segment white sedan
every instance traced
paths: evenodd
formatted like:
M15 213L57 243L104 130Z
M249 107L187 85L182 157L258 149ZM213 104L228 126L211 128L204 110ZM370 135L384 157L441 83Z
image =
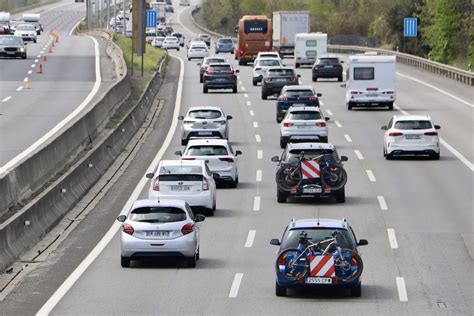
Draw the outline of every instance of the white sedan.
M163 49L168 49L166 50L173 49L180 50L180 45L179 40L177 37L171 36L169 36L165 38L163 42Z
M304 142L315 142L328 143L328 131L327 122L330 118L324 116L319 107L311 106L293 106L288 109L283 120L280 124L280 147L285 148L287 143Z
M190 45L188 50L187 53L187 57L189 61L192 59L202 59L209 56L209 50L207 46L204 42L200 43L194 43Z
M254 63L254 67L252 71L253 78L252 79L252 83L255 87L259 82L261 82L263 76L263 72L269 68L270 67L282 67L283 65L280 58L266 57L265 58L261 58L257 59Z
M205 161L213 174L218 174L215 177L218 182L225 183L229 183L232 188L237 187L239 179L238 174L238 156L242 154L240 150L234 151L227 139L195 139L189 141L183 155L179 150L175 154L180 155L182 160L200 160Z
M383 150L384 156L387 160L391 159L395 156L402 155L427 155L436 160L440 159L440 149L438 131L441 127L433 124L430 116L424 115L394 115L387 126L382 126L382 130L385 130Z

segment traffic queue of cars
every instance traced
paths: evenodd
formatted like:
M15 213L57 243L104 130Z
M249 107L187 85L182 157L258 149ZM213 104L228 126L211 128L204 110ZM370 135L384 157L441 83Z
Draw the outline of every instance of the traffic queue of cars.
M39 22L40 18L40 14L31 14L25 13L22 20L10 20L10 14L5 12L0 12L0 57L9 58L18 58L27 59L27 42L31 42L36 43L40 34L43 30L43 26Z

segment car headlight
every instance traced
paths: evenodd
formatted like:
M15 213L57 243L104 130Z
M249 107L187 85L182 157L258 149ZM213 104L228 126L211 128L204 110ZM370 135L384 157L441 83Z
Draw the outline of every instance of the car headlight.
M21 47L20 50L20 52L25 52L25 48Z

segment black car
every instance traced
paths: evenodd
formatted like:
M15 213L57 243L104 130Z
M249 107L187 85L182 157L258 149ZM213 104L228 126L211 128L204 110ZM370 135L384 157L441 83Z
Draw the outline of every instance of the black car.
M0 57L14 57L12 58L20 57L23 59L27 59L27 51L26 46L22 38L18 36L8 35L2 35L0 38Z
M321 155L325 155L327 160L334 166L342 167L343 166L342 162L349 160L346 156L341 156L339 159L335 146L329 143L312 143L288 143L281 156L282 157L275 156L270 159L274 162L278 162L278 167L280 168L282 164L289 164L296 165L303 154L305 158L315 158ZM334 197L336 202L341 203L345 202L345 186L337 190L331 190L330 188L323 185L320 177L302 179L294 190L287 191L283 190L277 185L277 203L286 203L288 197Z
M221 57L205 57L202 63L198 63L198 64L200 67L200 83L203 83L203 78L204 74L208 67L211 63L224 63L226 62L225 58Z
M285 67L277 67L273 68L268 68L264 73L262 78L261 95L262 100L266 100L268 96L275 95L279 95L281 91L284 86L295 85L299 85L298 79L300 76L295 73L294 69Z
M300 85L296 86L284 86L277 100L276 111L276 120L279 124L282 121L289 107L298 105L311 106L315 106L319 107L319 98L323 95L320 93L316 93L313 87L309 85Z
M206 34L200 34L199 33L198 38L201 40L205 42L208 47L209 48L210 48L211 42L211 40L210 35Z
M337 78L340 83L343 79L343 69L342 65L343 61L340 61L338 57L319 57L313 65L312 70L312 81L315 82L320 78Z
M203 93L208 93L208 89L232 89L232 93L237 93L237 78L236 74L240 70L234 70L231 64L227 63L211 63L208 67L204 74L203 79Z

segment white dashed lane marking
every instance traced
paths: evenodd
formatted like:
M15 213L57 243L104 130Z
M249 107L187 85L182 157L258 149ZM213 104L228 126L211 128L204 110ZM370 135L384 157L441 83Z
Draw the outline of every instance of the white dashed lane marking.
M249 248L253 246L254 241L256 233L256 231L254 230L249 230L246 242L245 243L245 248Z
M11 96L7 96L9 97L5 97L2 101L4 103L10 100L11 98Z
M35 64L33 64L32 63L31 68L35 68Z
M352 140L351 138L348 134L344 134L344 136L348 143L349 141L351 144Z
M19 86L16 90L16 91L20 91L23 90L23 86Z
M364 158L362 154L359 150L354 150L354 152L359 160L364 160Z
M399 300L403 302L409 301L408 300L407 293L404 278L402 277L396 277L397 288L399 296Z
M260 209L261 204L261 200L260 196L255 196L254 198L253 211L259 211Z
M263 150L258 150L257 153L257 159L262 159L263 157Z
M375 176L371 170L366 170L367 175L370 181L372 182L376 182L376 180Z
M391 228L388 228L387 230L389 242L392 249L398 249L398 244L395 233L395 230Z
M381 210L388 210L388 207L386 202L383 196L377 196L377 197Z
M253 110L249 110L250 117L251 116L255 116L255 114Z
M247 106L251 106L251 101L248 101L246 102Z
M229 294L229 298L236 298L238 295L238 293L243 276L243 273L236 273L233 280Z
M257 170L256 173L256 180L257 182L261 182L262 180L262 170Z
M326 111L328 115L332 116L333 114L331 110L327 109Z
M259 127L258 122L254 121L253 124L253 126L254 128L258 128Z
M26 73L28 74L32 74L32 70L30 70Z
M342 126L340 122L336 120L335 123L336 126L340 128L342 128Z
M248 98L248 94L246 92L244 95L245 98Z
M261 142L261 138L259 134L256 134L255 137L257 143L260 143Z

